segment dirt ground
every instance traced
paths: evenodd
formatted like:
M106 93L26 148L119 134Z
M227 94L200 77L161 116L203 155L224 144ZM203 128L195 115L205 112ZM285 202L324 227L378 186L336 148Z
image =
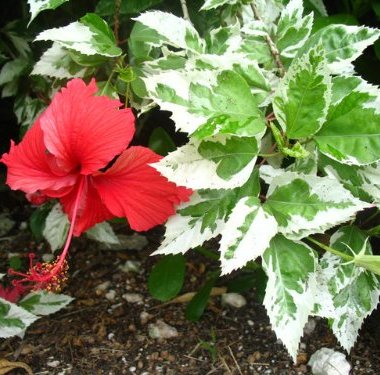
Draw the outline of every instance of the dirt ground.
M164 305L150 296L147 290L147 276L156 259L148 256L159 243L162 230L156 230L146 234L149 244L142 250L102 250L100 245L87 239L77 239L72 246L70 260L70 278L64 293L76 298L69 306L55 314L36 321L28 330L24 338L13 338L0 341L0 358L24 362L31 367L35 375L43 375L152 374L307 374L311 373L307 363L312 353L322 347L328 347L343 352L324 321L318 320L314 331L303 337L296 366L271 329L265 310L256 298L254 290L244 295L248 303L240 309L222 305L219 297L213 297L207 310L198 323L188 322L184 317L185 303ZM380 374L380 336L379 313L375 312L364 324L358 342L347 358L353 367L352 374ZM43 253L46 245L36 244L28 231L14 230L8 237L0 241L0 271L4 272L8 251L29 253L32 249ZM205 270L218 266L199 255L189 255L187 265L187 280L182 293L196 291L205 280ZM178 336L167 339L152 339L148 329L161 320L177 330ZM137 261L138 270L125 272L122 267L128 261ZM16 370L8 374L25 374L24 370Z

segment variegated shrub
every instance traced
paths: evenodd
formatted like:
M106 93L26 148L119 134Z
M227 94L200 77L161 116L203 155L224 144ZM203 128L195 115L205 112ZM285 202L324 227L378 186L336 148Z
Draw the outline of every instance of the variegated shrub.
M363 321L377 306L380 290L380 261L372 252L369 236L378 232L361 230L354 219L359 211L377 207L380 201L380 90L356 74L354 62L380 35L380 31L369 27L333 24L315 31L312 26L315 15L327 15L321 0L234 0L206 0L200 11L220 15L221 24L209 26L200 33L189 20L161 11L147 11L137 16L128 41L128 52L119 48L109 27L98 15L90 14L64 27L42 31L35 40L49 40L53 43L36 64L32 73L56 78L85 77L93 73L92 67L112 60L115 75L106 84L109 88L121 81L126 85L126 99L142 114L156 105L170 112L177 130L188 133L188 143L169 154L153 167L176 184L195 190L191 200L178 208L177 213L167 221L165 238L155 254L173 254L184 253L211 238L220 236L220 260L223 275L241 268L251 261L260 261L268 277L264 302L273 328L295 360L303 328L310 315L328 318L334 333L347 352L352 348ZM29 0L33 18L48 4L57 6L62 2ZM317 241L314 235L324 233L331 243ZM128 53L128 64L119 56Z

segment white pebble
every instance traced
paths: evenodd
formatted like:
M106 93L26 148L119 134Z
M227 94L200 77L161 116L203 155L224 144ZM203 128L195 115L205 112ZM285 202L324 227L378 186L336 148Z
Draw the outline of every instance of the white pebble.
M60 365L60 361L56 360L52 360L54 361L50 361L45 364L48 366L54 368L58 367Z
M231 306L235 308L240 308L246 305L246 299L241 295L237 293L226 293L222 295L222 304Z
M129 303L134 303L138 304L143 303L143 296L137 293L126 293L122 295L122 298L126 300Z
M102 292L106 291L111 285L111 282L110 281L106 281L100 284L96 287L96 291Z
M105 294L105 298L110 301L114 301L116 296L116 291L111 289L112 290L110 290Z
M126 273L128 272L132 272L139 273L141 269L141 262L137 261L127 260L124 265L119 265L119 267L118 267L121 271Z
M148 329L149 335L151 338L158 339L166 339L176 337L178 336L178 332L176 328L171 326L167 324L164 321L160 320L156 320L158 321L154 324L149 324Z
M304 327L304 331L303 331L305 335L311 335L314 331L316 327L317 323L315 319L313 318L309 318L308 322L306 323Z
M312 355L308 363L312 370L312 375L349 375L351 366L346 359L345 355L341 353L328 348L321 348Z
M143 311L142 311L140 315L140 321L142 325L146 324L149 320L153 318L153 315L148 313L149 312Z

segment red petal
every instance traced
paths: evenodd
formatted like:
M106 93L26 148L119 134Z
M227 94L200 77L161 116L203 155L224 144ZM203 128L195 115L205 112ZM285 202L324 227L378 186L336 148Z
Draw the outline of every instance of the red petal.
M96 224L115 217L102 202L98 193L93 184L91 177L87 177L83 191L79 209L77 215L74 227L74 236L78 236L82 233ZM69 217L71 223L73 219L73 211L76 198L78 193L79 183L72 189L71 193L59 198L65 212Z
M48 155L43 140L43 133L40 126L39 118L36 122L26 134L21 142L16 146L12 140L9 153L3 154L0 161L7 165L8 169L7 178L7 184L14 190L21 190L27 193L34 193L39 190L57 190L74 184L77 178L74 174L63 173L51 168L51 155Z
M72 79L63 90L55 95L50 105L41 116L41 126L44 133L44 139L46 147L57 159L57 163L60 168L68 172L80 167L80 173L88 175L106 166L114 157L122 152L129 145L134 133L134 116L130 108L124 109L119 109L122 103L104 96L94 96L97 90L94 79L88 86L80 79Z
M144 147L132 147L122 153L111 168L104 173L99 173L94 176L94 184L107 208L117 217L126 217L132 229L139 231L145 231L157 225L165 222L169 216L175 213L174 205L188 199L192 192L182 187L177 187L174 183L170 182L152 167L149 164L156 162L162 158L149 149Z

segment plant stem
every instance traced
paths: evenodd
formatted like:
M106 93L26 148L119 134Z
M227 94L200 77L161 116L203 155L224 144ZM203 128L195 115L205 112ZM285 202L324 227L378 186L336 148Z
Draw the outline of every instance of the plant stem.
M353 261L354 259L355 258L347 254L341 252L314 239L310 237L306 238L311 242L315 244L324 250L338 256L347 261Z
M116 45L120 44L119 43L119 25L120 27L119 21L119 17L121 4L121 0L115 0L114 20L114 33L116 41Z
M376 236L380 234L380 225L378 225L370 229L365 231L365 233L369 236Z
M285 74L285 69L280 58L280 53L277 48L275 44L268 33L267 35L266 33L265 37L264 37L273 57L278 68L280 77L283 77ZM262 21L261 17L255 4L251 2L251 7L254 15L257 20Z
M216 253L212 252L205 248L201 246L197 246L199 247L194 248L195 251L204 256L210 259L217 260L219 260L219 256Z
M107 88L115 72L114 70L113 70L110 75L108 79L103 87L102 91L98 94L101 96L103 95Z
M181 5L183 14L183 18L188 21L191 22L189 15L188 9L187 7L186 0L180 0Z

